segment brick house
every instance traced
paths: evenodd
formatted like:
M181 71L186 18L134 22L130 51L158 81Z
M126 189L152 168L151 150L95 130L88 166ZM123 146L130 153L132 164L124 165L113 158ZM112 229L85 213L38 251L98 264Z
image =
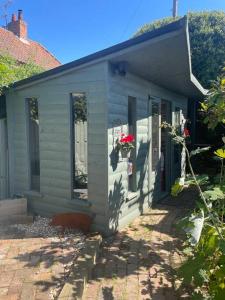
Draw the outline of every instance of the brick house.
M7 24L6 28L0 28L0 55L8 55L16 59L18 62L23 63L32 62L46 70L54 68L62 64L48 51L48 50L39 43L35 41L30 40L28 37L27 23L23 19L23 15L22 10L18 10L18 18L14 13L12 16L11 22Z

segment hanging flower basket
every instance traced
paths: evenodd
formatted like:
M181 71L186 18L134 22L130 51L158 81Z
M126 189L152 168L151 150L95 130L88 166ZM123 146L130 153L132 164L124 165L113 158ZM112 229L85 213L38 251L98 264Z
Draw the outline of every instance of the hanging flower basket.
M130 153L133 148L134 150L134 143L135 139L133 135L128 135L122 134L120 139L118 139L117 143L117 147L118 149L121 153L121 155L123 158L130 157Z
M124 149L120 149L121 157L124 158L129 158L130 156L130 154L131 150Z

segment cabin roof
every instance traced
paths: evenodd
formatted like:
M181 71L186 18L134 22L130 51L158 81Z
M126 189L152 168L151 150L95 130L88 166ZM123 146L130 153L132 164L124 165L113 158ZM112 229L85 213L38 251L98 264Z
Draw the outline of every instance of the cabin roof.
M187 16L174 22L155 30L146 33L92 54L71 62L28 78L14 83L12 86L16 88L25 85L38 82L43 79L63 74L63 73L89 63L98 63L96 62L107 60L113 64L123 61L127 63L127 71L131 72L152 82L176 92L180 93L190 98L202 98L206 91L197 80L192 73L190 47Z

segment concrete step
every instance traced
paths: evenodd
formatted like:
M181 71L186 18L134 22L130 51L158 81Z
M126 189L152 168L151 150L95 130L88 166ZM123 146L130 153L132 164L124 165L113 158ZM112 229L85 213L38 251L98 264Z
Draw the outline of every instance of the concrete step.
M12 215L20 215L27 214L27 199L25 198L18 198L14 199L10 199L0 200L0 218L5 216Z
M33 223L33 216L24 214L13 214L15 215L10 215L0 216L0 225L5 225L22 224L29 224Z

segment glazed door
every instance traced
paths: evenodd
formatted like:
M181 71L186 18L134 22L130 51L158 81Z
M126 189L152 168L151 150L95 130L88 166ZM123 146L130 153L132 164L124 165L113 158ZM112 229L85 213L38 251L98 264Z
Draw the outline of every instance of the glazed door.
M180 145L174 143L173 148L173 155L172 159L173 167L173 181L174 181L179 177L181 176L181 152L182 150ZM176 106L174 109L174 125L179 133L180 135L182 130L181 125L181 118L182 112L181 108Z
M169 192L170 188L171 180L171 140L167 129L161 129L161 123L164 122L171 123L171 104L169 101L163 100L156 98L151 97L149 103L150 128L149 127L150 136L149 140L150 140L149 168L149 181L150 189L153 201L157 201Z
M170 189L171 183L171 138L169 134L168 129L162 128L161 129L161 161L160 166L161 188L161 196L162 196L168 193ZM169 101L163 100L161 102L161 123L166 122L170 124L171 124L172 117L172 113L171 104Z
M160 155L161 141L161 132L160 128L161 120L161 99L157 98L150 97L149 104L150 127L149 130L150 149L149 162L149 188L151 195L152 200L155 201L159 199L160 195L160 161L161 153Z

